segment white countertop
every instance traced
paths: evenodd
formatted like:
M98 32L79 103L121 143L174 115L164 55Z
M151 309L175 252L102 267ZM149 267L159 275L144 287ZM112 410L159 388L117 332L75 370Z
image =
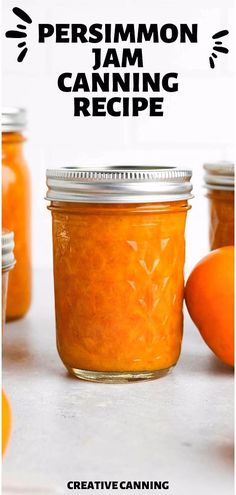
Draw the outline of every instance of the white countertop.
M3 342L3 385L13 408L13 430L3 465L4 493L10 494L6 487L23 487L20 493L36 495L36 489L27 487L49 487L52 491L42 488L41 494L52 493L82 493L66 489L68 480L169 480L169 490L159 491L173 495L233 495L233 372L218 361L207 348L190 320L186 317L183 350L178 364L171 374L156 381L119 385L89 383L69 377L56 352L52 283L52 272L38 270L35 274L34 304L26 319L6 325ZM95 492L82 491L87 495Z

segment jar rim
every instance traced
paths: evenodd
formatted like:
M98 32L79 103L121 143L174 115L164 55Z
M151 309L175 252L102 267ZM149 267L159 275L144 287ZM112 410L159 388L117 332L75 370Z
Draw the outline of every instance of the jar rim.
M76 202L89 203L134 203L175 201L192 198L192 185L190 181L192 176L192 171L188 169L179 169L175 167L168 167L151 165L141 166L131 166L115 165L117 166L81 167L65 167L54 169L48 169L46 172L48 190L45 198L50 201Z
M14 251L14 234L13 232L6 229L3 229L2 234L2 271L7 271L11 269L15 264L15 259L13 249Z
M206 173L204 177L204 180L207 188L211 189L234 190L234 163L227 161L219 161L217 162L207 163L203 166Z
M12 107L3 107L2 110L1 114L2 132L5 133L15 132L19 132L23 131L26 127L27 122L26 119L26 111L24 108Z

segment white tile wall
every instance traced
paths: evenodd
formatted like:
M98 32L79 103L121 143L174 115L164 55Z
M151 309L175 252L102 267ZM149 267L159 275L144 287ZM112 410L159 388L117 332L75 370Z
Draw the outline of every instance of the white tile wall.
M51 242L50 217L43 199L45 192L45 168L57 165L115 163L162 163L193 167L195 196L187 227L187 272L207 250L207 212L202 187L202 163L207 160L232 159L233 149L233 97L234 93L233 62L234 51L233 22L234 0L181 0L177 2L173 0L121 0L117 1L100 0L23 0L18 4L31 15L34 22L81 22L89 25L95 22L107 23L148 22L199 23L199 43L195 45L168 45L147 43L143 47L145 71L165 73L171 71L179 71L179 93L165 94L164 118L149 118L144 116L137 118L73 118L73 95L61 93L57 88L57 77L63 71L90 72L93 60L91 55L92 45L57 45L51 40L45 45L39 45L34 38L33 25L31 30L29 55L21 65L16 63L16 45L14 41L3 40L3 103L27 107L29 116L28 141L27 150L33 185L33 247L35 266L47 266L51 264ZM212 46L211 35L222 28L230 29L230 34L224 42L230 49L229 54L220 56L215 71L209 68L208 59ZM4 29L14 28L15 20L10 8L15 7L15 1L3 0L3 17Z

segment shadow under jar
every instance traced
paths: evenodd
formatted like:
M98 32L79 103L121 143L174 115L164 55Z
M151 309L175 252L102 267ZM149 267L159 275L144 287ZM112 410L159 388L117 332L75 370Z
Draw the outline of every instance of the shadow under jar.
M9 271L13 268L15 264L15 260L13 251L14 247L14 233L4 229L2 233L2 330L5 324L6 316L7 294L8 289L8 285Z
M180 354L183 328L183 304L185 244L184 235L188 201L191 197L191 171L172 168L144 167L108 167L101 169L67 168L47 171L47 198L50 202L49 208L52 214L53 232L54 276L57 343L59 355L69 372L79 378L93 381L120 382L157 378L167 373L176 363Z
M204 168L206 172L205 177L205 184L207 188L207 197L209 201L209 214L210 218L209 227L209 237L210 249L213 250L223 246L234 245L234 164L227 162L219 162L215 163L204 164Z

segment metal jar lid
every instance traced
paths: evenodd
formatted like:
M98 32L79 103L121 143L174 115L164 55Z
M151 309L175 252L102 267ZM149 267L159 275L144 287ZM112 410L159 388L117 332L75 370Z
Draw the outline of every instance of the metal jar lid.
M13 107L3 107L2 112L2 132L20 132L24 130L26 126L26 113L25 109L21 108Z
M11 269L15 264L15 260L13 251L14 249L14 233L10 231L4 229L2 233L2 269L3 271L7 271Z
M46 171L48 192L47 190L46 199L50 201L74 202L87 203L132 203L159 202L185 200L192 198L192 186L190 180L193 173L189 170L184 170L171 167L143 166L109 166L111 167L95 168L68 167L56 169L50 169Z
M212 163L207 163L203 166L206 172L204 179L207 188L211 189L226 190L230 190L230 191L234 190L234 165L232 162L224 161Z

